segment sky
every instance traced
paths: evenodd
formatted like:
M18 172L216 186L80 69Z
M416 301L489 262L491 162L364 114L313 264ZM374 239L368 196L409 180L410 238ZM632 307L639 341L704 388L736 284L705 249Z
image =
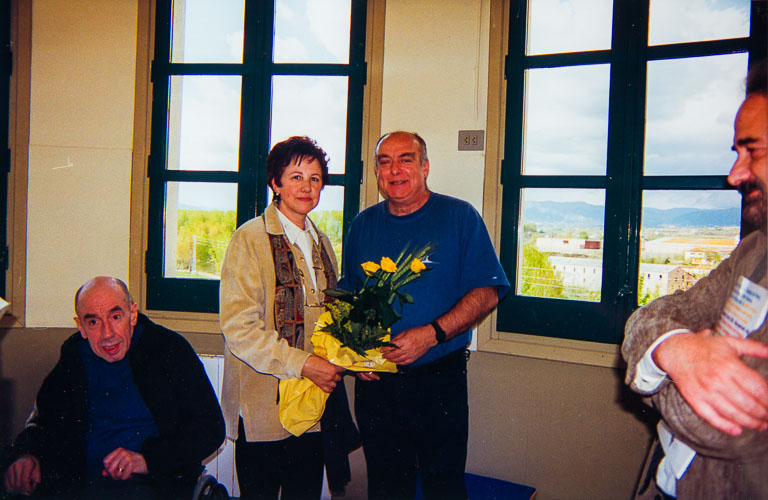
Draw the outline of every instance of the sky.
M731 150L734 116L743 97L747 63L746 53L702 58L650 62L648 66L644 171L646 175L718 175L727 173L736 156ZM526 126L524 172L531 175L605 175L608 104L609 65L592 65L572 68L533 69L527 73ZM530 3L528 54L540 54L573 50L594 50L611 48L609 26L612 13L610 0L537 0ZM748 36L750 0L652 0L648 41L652 45ZM698 207L724 208L739 205L739 196L733 192L644 192L644 203L655 208ZM529 190L525 197L530 200L579 201L604 205L604 190Z
M650 62L648 67L646 145L646 173L650 175L725 174L736 156L730 151L733 118L743 95L747 56L738 54L687 60ZM525 155L524 169L526 174L605 174L609 65L529 70L527 85ZM181 91L180 165L189 170L236 170L239 144L240 78L231 76L186 76L178 87ZM293 135L310 135L329 153L331 173L343 173L347 78L329 77L280 76L273 79L272 144ZM275 23L275 61L280 62L348 62L349 2L342 0L286 0L277 3ZM534 0L530 5L528 50L530 54L610 48L612 0ZM749 0L652 0L649 41L656 44L745 36L749 28ZM186 36L175 36L178 62L242 62L243 0L186 0ZM654 207L707 206L719 209L739 203L737 193L694 192L646 193L644 201ZM183 183L178 203L212 209L234 209L234 186ZM603 190L528 190L527 199L566 201L578 200L603 205ZM340 208L342 188L325 190L319 209Z
M237 170L238 166L241 78L237 76L183 76L177 88L181 93L180 110L172 110L171 115L180 116L179 149L179 163L184 170ZM343 77L275 76L272 83L271 140L272 145L293 135L307 135L316 140L329 156L330 173L343 173L345 152L347 78ZM283 0L277 3L275 21L274 61L281 62L348 63L350 11L349 1L340 0ZM239 63L243 61L243 0L186 0L184 30L174 37L174 62ZM179 192L179 205L215 209L234 210L236 186L210 183L182 183ZM342 209L343 188L329 188L324 191L319 209Z

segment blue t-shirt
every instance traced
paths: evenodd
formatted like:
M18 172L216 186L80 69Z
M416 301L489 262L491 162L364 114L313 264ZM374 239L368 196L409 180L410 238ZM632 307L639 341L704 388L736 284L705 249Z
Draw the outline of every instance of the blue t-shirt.
M81 338L78 346L87 379L88 429L86 436L86 476L90 478L99 477L103 468L103 458L117 448L121 447L139 453L145 440L159 433L156 425L134 382L128 354L122 360L111 363L97 356L91 348L87 340ZM134 328L131 345L131 351L139 339L143 328L141 324L137 324Z
M437 245L424 263L430 270L401 289L414 297L414 304L405 304L400 312L404 317L392 326L392 335L395 336L407 329L428 324L448 311L471 289L489 286L497 286L500 300L509 290L509 283L496 254L482 218L468 202L432 192L427 203L414 213L402 216L394 216L389 212L387 200L362 211L353 221L345 243L343 273L339 288L357 291L363 286L365 275L360 265L368 260L377 263L385 256L395 260L407 245L410 251L421 248L431 242ZM410 366L417 366L431 362L468 345L471 339L471 329L444 343L433 347Z

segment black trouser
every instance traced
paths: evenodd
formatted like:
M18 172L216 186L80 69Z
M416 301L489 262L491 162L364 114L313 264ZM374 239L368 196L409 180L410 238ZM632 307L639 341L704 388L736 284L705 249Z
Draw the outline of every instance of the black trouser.
M292 436L282 440L274 441L247 442L241 417L238 428L238 436L235 447L236 466L241 499L277 499L279 494L282 500L316 500L320 498L323 480L323 464L321 432L306 433L299 437Z
M426 499L467 499L464 477L467 450L468 416L466 362L465 351L461 350L426 366L395 374L380 374L381 380L368 382L357 380L355 386L355 408L367 465L368 489L369 500L413 499L415 494L417 477L420 477L423 492Z

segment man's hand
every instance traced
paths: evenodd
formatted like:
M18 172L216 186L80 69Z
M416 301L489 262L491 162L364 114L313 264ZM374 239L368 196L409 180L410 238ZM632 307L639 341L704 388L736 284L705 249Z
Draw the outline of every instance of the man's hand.
M110 477L115 480L125 480L129 479L135 474L148 474L148 468L145 460L142 454L118 447L107 455L103 460L104 469L101 474L106 477Z
M411 364L422 356L433 346L437 345L434 328L430 325L425 325L404 331L390 341L398 348L384 347L381 350L384 358L396 364L403 365Z
M16 495L31 495L39 484L41 480L40 463L38 459L31 455L23 455L11 464L6 471L4 475L4 485L7 492Z
M666 372L685 400L697 414L715 428L730 435L739 435L744 428L762 431L768 429L768 382L758 373L746 365L740 357L747 356L768 358L768 346L756 341L725 336L714 336L711 330L707 329L694 333L682 333L671 336L655 349L652 356L657 366Z
M309 379L324 391L328 393L332 392L336 386L337 382L341 380L341 374L346 368L335 365L324 359L313 354L306 361L302 369L301 375Z
M380 380L380 376L374 372L370 371L372 372L356 372L356 375L358 379L365 381L369 381Z

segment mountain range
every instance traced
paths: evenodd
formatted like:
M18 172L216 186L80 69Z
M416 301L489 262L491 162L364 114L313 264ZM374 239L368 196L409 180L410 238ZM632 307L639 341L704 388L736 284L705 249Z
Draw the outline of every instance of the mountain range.
M733 226L740 226L741 212L740 208L716 209L682 208L665 209L645 208L642 215L642 223L645 228L666 226L689 227ZM604 207L580 202L569 202L533 201L525 203L524 212L525 223L550 224L563 224L571 226L604 226Z

